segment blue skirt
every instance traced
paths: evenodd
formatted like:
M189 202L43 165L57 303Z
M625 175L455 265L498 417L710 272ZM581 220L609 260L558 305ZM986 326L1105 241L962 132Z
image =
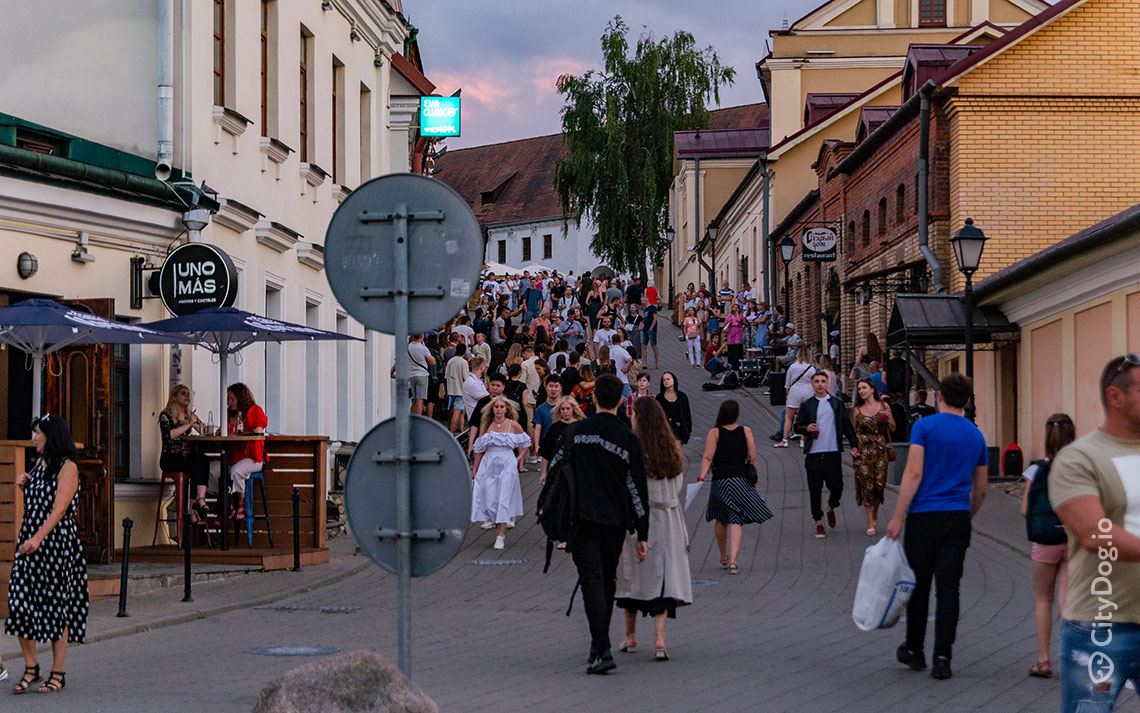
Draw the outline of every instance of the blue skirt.
M742 476L712 480L705 521L715 520L722 523L740 525L765 522L773 517L773 513L753 486Z

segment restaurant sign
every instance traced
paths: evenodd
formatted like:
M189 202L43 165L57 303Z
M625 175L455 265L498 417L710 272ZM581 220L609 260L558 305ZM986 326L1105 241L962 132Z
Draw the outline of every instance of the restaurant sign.
M801 241L803 249L802 258L804 262L834 262L837 258L837 252L838 238L836 232L830 227L810 227L803 230Z
M426 96L420 98L420 135L427 137L460 137L461 121L461 102L460 97L448 97Z
M227 253L216 246L196 242L184 244L169 254L163 264L159 274L159 294L166 308L175 316L182 316L206 309L232 306L236 298L237 284L236 268Z

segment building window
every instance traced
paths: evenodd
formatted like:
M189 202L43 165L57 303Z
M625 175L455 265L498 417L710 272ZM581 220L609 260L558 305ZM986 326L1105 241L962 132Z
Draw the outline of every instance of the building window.
M855 221L851 220L849 224L845 242L847 252L854 252L855 244L856 226Z
M543 259L546 260L552 259L552 234L547 234L542 237L544 242L543 249Z
M942 27L946 26L946 0L920 0L919 5L919 27Z
M507 258L506 241L504 240L498 240L498 257L497 261L501 264L505 264Z
M522 261L529 261L532 259L531 254L531 237L522 237Z
M887 199L884 197L879 200L878 221L878 233L880 238L886 238L887 220Z
M299 142L300 162L309 162L309 136L310 86L308 74L308 67L312 42L311 35L302 27L300 38L299 87Z
M352 393L350 383L350 356L348 340L336 341L336 377L337 393L343 395ZM349 409L350 398L336 398L336 424L335 437L339 440L344 441L351 440L352 434ZM348 317L337 313L336 320L336 332L343 335L349 335Z
M225 0L214 0L213 15L213 102L215 106L224 106L225 90L225 67L226 49L225 26L226 9Z
M305 425L306 435L316 435L322 432L322 407L320 375L323 373L321 367L321 350L319 342L310 341L305 344L305 385L306 405L304 410L306 414L306 420ZM321 304L307 301L305 307L305 326L316 329L322 329L320 317Z
M865 210L862 217L862 230L861 243L864 248L870 245L870 232L871 216L869 210Z
M287 432L284 423L284 401L285 395L283 387L283 346L276 342L266 342L264 349L264 385L263 389L265 409L271 430L278 433ZM284 319L284 301L282 289L276 286L265 284L265 315L271 319L280 320Z
M371 143L372 121L372 104L371 93L368 87L362 83L360 87L360 183L371 179Z
M260 32L261 94L261 136L268 137L277 134L277 72L276 59L277 55L276 20L276 0L261 0Z
M915 214L917 215L919 209L919 205L920 185L919 176L916 172L914 182L915 208Z
M127 480L130 476L130 459L131 449L130 428L131 424L130 381L130 347L126 345L114 345L113 350L113 411L112 415L114 446L114 476L117 481Z
M344 106L344 65L334 55L332 70L332 178L334 184L341 184L344 180L344 168L341 164L344 154L344 131L343 123L345 111Z
M896 224L900 224L903 222L905 214L905 185L900 183L897 188L896 193Z

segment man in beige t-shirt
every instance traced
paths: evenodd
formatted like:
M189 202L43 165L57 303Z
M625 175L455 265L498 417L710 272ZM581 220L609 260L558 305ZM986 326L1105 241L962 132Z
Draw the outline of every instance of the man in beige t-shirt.
M1049 477L1049 497L1069 536L1069 585L1063 619L1060 661L1062 711L1110 710L1127 680L1140 685L1140 369L1140 357L1131 355L1111 360L1102 373L1100 393L1106 416L1102 427L1062 449L1054 460Z

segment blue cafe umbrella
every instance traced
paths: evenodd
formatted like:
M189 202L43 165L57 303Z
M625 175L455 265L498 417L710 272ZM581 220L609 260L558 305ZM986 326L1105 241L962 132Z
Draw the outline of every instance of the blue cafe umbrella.
M231 307L206 309L179 317L149 323L143 326L153 330L185 336L187 341L203 347L220 357L221 389L220 413L225 421L228 360L229 356L256 342L312 341L335 340L362 340L353 336L271 319Z
M45 357L67 346L101 344L162 344L185 343L191 341L181 336L108 319L46 299L29 299L10 306L0 307L0 343L10 345L30 355L33 363L32 417L39 416L42 405L42 392L41 376Z

